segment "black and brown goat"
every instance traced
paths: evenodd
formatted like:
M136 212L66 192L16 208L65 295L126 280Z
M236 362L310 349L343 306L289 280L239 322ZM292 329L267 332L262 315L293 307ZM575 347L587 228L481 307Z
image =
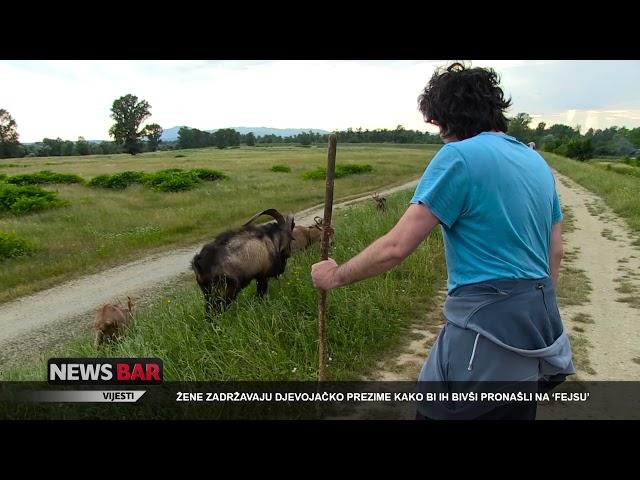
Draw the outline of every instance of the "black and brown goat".
M255 215L240 228L222 233L212 242L205 245L199 253L193 257L192 266L198 283L204 295L206 316L210 316L213 308L217 311L230 304L245 287L255 279L257 283L257 294L261 297L267 293L269 278L275 278L284 273L287 260L291 254L292 232L295 225L292 216L283 217L276 209L267 209ZM277 221L256 225L252 223L263 214L271 216Z

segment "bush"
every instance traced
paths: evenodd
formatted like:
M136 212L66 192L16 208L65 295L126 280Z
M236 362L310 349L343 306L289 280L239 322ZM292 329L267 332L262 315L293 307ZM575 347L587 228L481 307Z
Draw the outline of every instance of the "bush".
M326 168L322 167L318 167L314 170L308 171L303 174L303 179L308 180L324 180L326 177Z
M35 248L27 241L19 237L14 233L6 233L0 232L0 260L4 259L13 258L30 254Z
M50 207L50 201L45 198L41 197L29 197L21 196L11 205L10 209L11 213L16 215L20 215L38 211L46 209Z
M213 181L226 178L228 177L221 172L214 170L202 168L198 168L190 170L185 170L173 168L151 173L128 171L112 175L101 175L93 178L89 183L90 186L97 187L117 189L123 189L134 183L144 184L158 191L172 192L189 190L202 181Z
M279 165L274 165L271 167L271 171L276 172L282 172L287 173L291 172L291 168L289 166L285 165L277 164Z
M28 185L51 184L63 184L84 183L83 179L77 175L73 174L69 174L57 173L46 170L34 173L15 175L7 178L5 182L16 185Z
M347 175L364 173L368 173L372 171L373 167L367 164L365 165L345 164L347 165L336 165L336 177L339 178Z
M143 183L158 191L167 192L176 192L189 190L195 187L201 180L195 172L191 171L182 171L179 169L168 169L145 175Z
M346 164L344 165L336 165L335 178L340 178L345 176L354 174L367 173L372 171L373 167L369 164L364 165ZM326 177L326 167L319 167L314 170L306 172L302 177L306 180L324 180Z
M0 211L7 211L17 215L23 214L66 205L66 202L58 198L55 193L46 191L37 186L27 185L23 186L8 184L0 184Z
M201 180L208 181L214 181L228 178L226 175L219 171L203 168L198 168L190 170Z
M100 175L92 179L88 184L88 186L115 189L123 189L134 183L142 183L145 177L144 172L132 171L127 171L112 175Z

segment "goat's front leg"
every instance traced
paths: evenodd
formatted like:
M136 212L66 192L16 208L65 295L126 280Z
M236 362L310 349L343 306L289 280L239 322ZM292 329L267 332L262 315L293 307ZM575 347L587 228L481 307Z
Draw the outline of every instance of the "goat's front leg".
M267 294L268 286L268 279L265 277L260 277L256 279L257 287L257 293L258 297L262 298Z

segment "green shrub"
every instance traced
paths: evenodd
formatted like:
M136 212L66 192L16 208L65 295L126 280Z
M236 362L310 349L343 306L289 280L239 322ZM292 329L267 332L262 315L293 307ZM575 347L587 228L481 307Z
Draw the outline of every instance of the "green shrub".
M189 190L194 187L203 180L208 181L213 181L226 178L228 177L221 172L214 170L202 168L198 168L190 170L184 170L177 168L171 168L152 173L148 173L132 171L128 171L112 175L100 175L92 179L89 183L90 186L96 187L116 189L123 189L134 183L140 183L159 191L172 192Z
M373 167L369 164L364 165L346 164L344 165L336 165L335 178L340 178L345 176L354 174L367 173L372 171ZM314 170L306 172L302 177L306 180L324 180L326 177L326 167L319 167Z
M113 189L123 189L134 183L142 183L146 175L142 172L136 171L127 171L111 175L100 175L93 178L88 184L89 186Z
M364 173L368 173L372 171L373 167L369 164L363 165L348 164L344 165L336 165L336 177L339 178L347 175Z
M326 177L326 168L322 167L318 167L315 169L304 173L303 178L303 179L308 180L324 180Z
M69 174L57 173L46 170L34 173L15 175L7 178L5 182L16 185L28 185L51 184L63 184L84 183L83 179L77 175L73 174Z
M145 175L143 182L154 190L165 192L174 192L190 190L202 181L194 171L182 171L179 169L168 169Z
M11 213L16 215L20 215L38 211L46 209L51 206L51 202L46 199L42 197L23 197L25 196L19 198L11 205L10 209Z
M276 172L282 172L287 173L291 172L291 168L290 167L286 165L278 164L279 165L274 165L271 167L271 171Z
M228 178L226 175L219 171L203 168L197 168L191 170L200 180L209 181L214 181Z
M19 237L14 232L6 233L0 232L0 260L4 259L13 258L30 254L35 248L27 241Z
M68 202L59 199L55 193L44 190L39 187L31 185L26 185L22 186L3 183L0 186L0 211L7 211L17 215L23 214L66 205Z

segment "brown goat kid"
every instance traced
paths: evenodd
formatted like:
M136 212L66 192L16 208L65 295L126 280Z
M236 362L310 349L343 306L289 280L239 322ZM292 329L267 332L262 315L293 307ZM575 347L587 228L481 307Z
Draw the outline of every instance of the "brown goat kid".
M130 297L128 297L127 309L120 305L108 304L104 305L98 308L96 312L95 326L96 334L96 344L101 345L106 342L114 340L118 336L122 334L131 324L132 320L132 315L133 303Z
M386 198L382 196L381 196L377 193L376 193L372 195L372 196L376 203L376 206L378 210L385 211L386 209Z
M322 219L319 217L315 217L315 224L307 227L301 226L295 226L292 233L293 234L292 251L304 250L314 243L318 243L321 241L322 231Z

